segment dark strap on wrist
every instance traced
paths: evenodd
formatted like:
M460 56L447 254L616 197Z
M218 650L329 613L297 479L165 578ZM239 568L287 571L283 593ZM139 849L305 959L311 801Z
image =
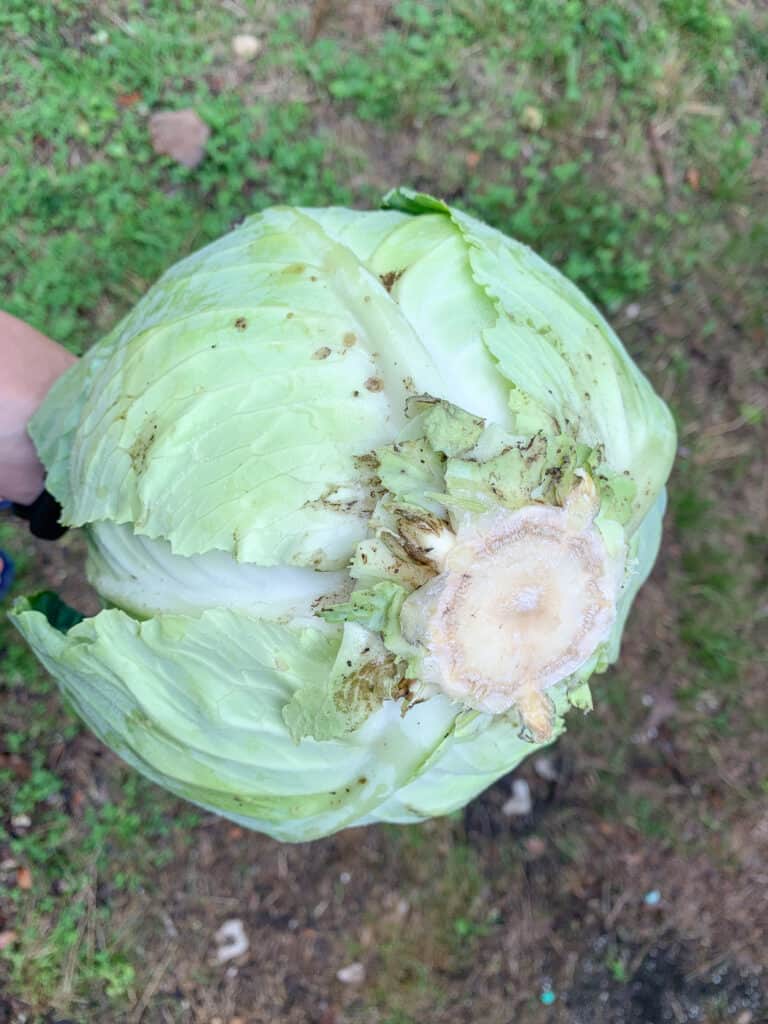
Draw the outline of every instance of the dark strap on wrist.
M46 540L55 540L59 538L66 532L67 527L60 524L61 507L57 500L45 489L31 504L27 505L12 502L12 510L14 514L29 523L30 532L37 537Z

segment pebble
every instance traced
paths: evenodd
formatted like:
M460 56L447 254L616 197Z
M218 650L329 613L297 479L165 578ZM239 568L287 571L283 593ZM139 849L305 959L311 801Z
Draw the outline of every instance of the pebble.
M345 984L361 984L365 979L365 968L363 964L359 962L354 962L345 966L338 970L336 976L339 981Z
M252 60L260 53L263 47L261 40L250 34L238 34L232 40L232 49L235 56L242 60Z
M528 784L522 779L515 779L512 784L512 796L502 805L502 813L506 816L510 817L515 816L524 816L530 814L532 810L533 802Z
M215 934L214 938L218 948L216 955L218 961L222 963L240 956L248 951L250 944L245 932L241 919L229 919L224 922Z

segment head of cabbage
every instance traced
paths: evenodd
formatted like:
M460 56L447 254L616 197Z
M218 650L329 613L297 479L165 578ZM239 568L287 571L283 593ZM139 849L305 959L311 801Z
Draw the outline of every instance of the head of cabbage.
M101 613L85 619L47 594L16 601L12 619L83 719L127 762L183 798L284 841L302 841L373 821L409 823L457 809L561 731L568 706L590 708L589 677L615 661L627 613L656 556L675 437L671 416L597 310L576 287L524 246L433 197L401 189L389 194L378 212L280 207L266 210L169 270L124 320L57 383L30 428L67 524L83 528L88 544L88 576L105 603Z

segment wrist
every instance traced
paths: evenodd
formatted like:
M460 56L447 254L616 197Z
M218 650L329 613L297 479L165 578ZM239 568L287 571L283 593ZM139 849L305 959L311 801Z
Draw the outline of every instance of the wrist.
M0 429L0 498L24 505L31 505L44 490L44 471L27 430L28 422L42 403L52 385L76 360L72 354L28 325L0 311Z

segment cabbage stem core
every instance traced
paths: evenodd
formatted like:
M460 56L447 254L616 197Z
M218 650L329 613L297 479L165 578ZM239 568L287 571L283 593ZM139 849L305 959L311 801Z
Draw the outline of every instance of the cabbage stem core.
M517 707L525 728L537 738L547 737L550 702L544 691L580 668L608 635L615 618L617 591L623 565L609 556L600 533L586 513L583 487L575 500L564 508L534 505L512 512L498 511L458 531L454 545L446 554L439 574L407 598L400 617L405 637L425 648L425 677L430 684L450 697L480 711L496 714Z

